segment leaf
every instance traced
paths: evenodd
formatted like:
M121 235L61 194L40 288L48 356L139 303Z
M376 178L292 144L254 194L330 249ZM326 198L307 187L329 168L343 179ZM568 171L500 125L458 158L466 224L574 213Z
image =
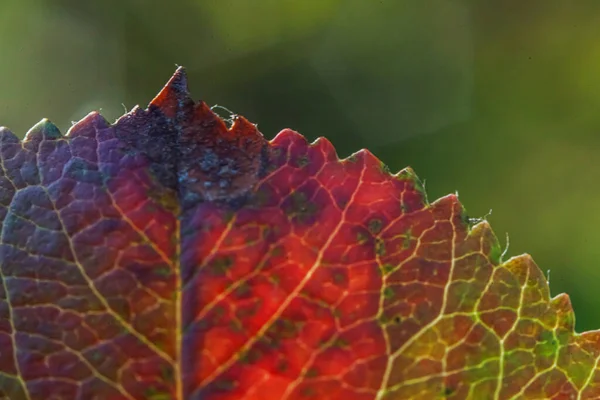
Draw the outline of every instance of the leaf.
M188 95L184 70L180 68L146 110L136 108L111 125L95 112L73 126L64 137L47 119L33 127L22 142L7 129L0 130L1 175L0 180L0 397L13 400L62 399L263 399L591 399L600 397L600 333L574 334L574 316L567 294L551 298L543 274L527 254L502 262L500 245L486 220L473 224L454 194L428 204L422 185L409 167L394 175L366 149L340 161L330 142L322 138L309 145L299 133L286 129L268 142L247 119L238 116L230 128L202 102L194 103Z

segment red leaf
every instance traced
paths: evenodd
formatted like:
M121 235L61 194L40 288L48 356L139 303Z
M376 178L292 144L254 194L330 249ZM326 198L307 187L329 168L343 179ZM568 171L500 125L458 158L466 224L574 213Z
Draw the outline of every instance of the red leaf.
M340 161L331 143L322 138L309 145L299 133L285 129L269 142L242 116L230 128L202 102L194 103L187 93L185 72L180 68L146 110L136 108L112 125L93 112L63 136L47 119L33 127L22 142L6 129L0 130L0 219L0 395L13 400L30 399L338 399L599 398L599 377L595 372L600 354L598 333L573 334L574 317L566 294L551 300L545 278L527 254L502 263L499 243L485 220L473 226L454 194L428 204L420 182L409 167L394 175L366 149Z

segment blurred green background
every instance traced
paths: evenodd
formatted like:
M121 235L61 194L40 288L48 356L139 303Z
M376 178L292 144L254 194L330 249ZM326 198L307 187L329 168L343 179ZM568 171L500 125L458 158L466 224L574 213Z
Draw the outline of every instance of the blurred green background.
M365 146L395 170L411 165L426 183L430 201L457 190L470 215L480 217L494 209L488 219L504 245L506 231L510 236L509 256L530 252L543 271L549 270L552 295L568 291L576 310L578 331L600 328L600 215L600 0L507 0L215 0L127 1L5 0L0 3L0 122L21 136L42 117L48 117L64 131L90 111L99 109L110 122L137 104L146 106L175 70L175 63L187 67L193 97L224 106L252 120L269 139L285 126L299 131L311 140L326 135L335 145L341 158Z

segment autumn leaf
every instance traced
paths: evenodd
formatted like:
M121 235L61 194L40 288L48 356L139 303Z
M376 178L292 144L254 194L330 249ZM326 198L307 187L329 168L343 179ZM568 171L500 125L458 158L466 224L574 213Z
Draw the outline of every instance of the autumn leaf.
M310 144L299 134L287 128L268 142L250 121L238 116L230 128L203 102L195 103L188 95L184 69L180 68L146 110L136 108L111 125L95 111L73 126L64 137L47 119L34 126L22 141L7 129L0 130L0 278L0 398L13 400L104 399L274 400L287 399L600 399L600 333L574 334L574 316L567 294L550 299L547 281L528 254L502 262L500 246L487 221L471 221L454 194L429 204L420 181L409 167L392 175L381 161L364 149L341 161L330 142L322 138Z

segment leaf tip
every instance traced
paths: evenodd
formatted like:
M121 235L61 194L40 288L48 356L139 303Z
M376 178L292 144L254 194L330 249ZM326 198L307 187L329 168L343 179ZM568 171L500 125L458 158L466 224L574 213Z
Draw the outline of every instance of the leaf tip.
M184 67L179 66L173 75L154 99L150 102L149 106L154 106L160 108L167 117L174 118L185 102L193 102L189 96L188 88L187 73Z

